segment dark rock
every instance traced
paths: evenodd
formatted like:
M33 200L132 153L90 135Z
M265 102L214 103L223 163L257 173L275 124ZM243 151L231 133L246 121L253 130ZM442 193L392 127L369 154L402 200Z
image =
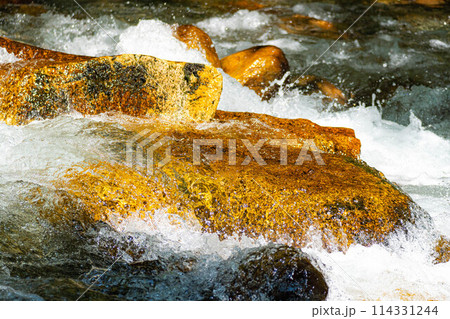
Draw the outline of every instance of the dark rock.
M246 300L307 301L325 300L328 293L328 286L322 274L312 264L308 256L297 249L282 245L269 245L261 248L249 249L231 258L238 267L230 267L223 272L218 279L222 281L225 286L230 300L238 300L242 301Z

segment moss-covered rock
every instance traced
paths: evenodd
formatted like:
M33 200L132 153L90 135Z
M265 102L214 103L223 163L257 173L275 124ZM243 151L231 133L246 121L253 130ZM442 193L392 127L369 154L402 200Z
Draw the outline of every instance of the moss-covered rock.
M66 112L77 111L84 115L91 115L114 111L129 115L142 117L152 115L163 115L176 120L207 121L213 117L220 98L222 87L222 76L215 68L207 65L167 61L149 56L128 54L117 56L96 58L68 55L58 52L39 49L1 38L0 45L24 60L11 64L0 65L0 120L12 125L24 124L37 119L49 119Z

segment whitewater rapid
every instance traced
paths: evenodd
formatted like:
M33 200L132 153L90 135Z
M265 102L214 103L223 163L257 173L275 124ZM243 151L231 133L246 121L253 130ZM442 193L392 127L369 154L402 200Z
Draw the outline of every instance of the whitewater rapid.
M425 129L419 119L411 112L409 125L404 126L382 119L375 93L372 105L362 105L346 110L335 112L324 106L320 95L303 96L298 91L282 92L270 102L262 102L254 92L242 86L224 73L224 88L219 106L220 110L262 113L285 118L307 118L321 125L353 128L362 145L361 159L384 173L388 179L399 184L416 202L431 215L435 227L442 234L450 238L450 227L446 222L450 217L450 141ZM330 286L329 300L424 299L450 299L450 263L434 265L431 258L432 247L435 237L420 231L413 239L393 236L388 246L375 245L371 247L353 246L345 254L340 252L328 253L315 247L309 247L304 250L316 259ZM68 167L87 160L108 158L107 138L89 134L91 122L111 121L104 115L86 118L73 114L52 120L32 123L21 127L12 127L0 122L0 183L23 180L39 183L47 183ZM207 63L199 51L191 50L172 36L170 26L158 20L141 20L137 26L129 26L108 16L103 17L99 20L106 32L97 28L91 20L77 20L60 14L47 13L40 16L45 23L38 32L43 47L72 53L98 56L125 53L146 54L170 60ZM229 239L222 241L214 234L203 234L198 227L188 225L173 227L163 212L159 212L153 223L131 218L120 225L122 232L142 232L160 235L164 243L181 251L192 251L203 254L215 253L224 258L230 256L234 249L263 245L265 240ZM204 20L198 24L211 34L222 52L231 44L214 38L224 32L232 32L254 30L270 22L269 17L264 14L242 10L226 18L217 17ZM286 50L301 50L303 43L283 38L265 44L275 44ZM15 62L15 57L0 50L0 63ZM254 44L243 41L232 44L233 48L246 48ZM317 12L317 16L323 18L323 12ZM301 13L302 6L295 8Z

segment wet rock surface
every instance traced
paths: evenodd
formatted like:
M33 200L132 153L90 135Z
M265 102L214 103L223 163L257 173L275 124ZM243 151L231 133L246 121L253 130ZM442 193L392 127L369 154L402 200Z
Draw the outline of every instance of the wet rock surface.
M183 42L191 49L196 49L202 52L211 65L217 68L221 67L220 61L216 51L213 43L209 35L199 28L192 25L182 25L180 26L174 26L174 33L176 38Z
M152 212L162 209L188 223L200 223L203 231L217 234L224 239L233 236L263 237L271 241L286 240L291 246L302 247L308 243L315 242L329 249L347 250L349 246L355 243L366 245L384 242L392 232L405 230L416 218L411 209L412 200L379 172L357 159L359 144L348 129L322 128L306 120L282 120L267 116L244 113L219 112L207 131L183 124L169 128L166 124L156 121L127 128L132 131L161 132L175 142L171 144L171 161L161 168L154 171L155 175L150 177L137 166L136 171L124 165L104 162L92 164L86 163L69 170L61 179L55 182L55 186L83 203L87 220L108 222L136 215L143 219L152 218ZM221 161L205 160L202 156L197 159L193 152L194 140L223 140L224 157ZM288 132L292 144L286 143L287 154L286 163L280 165L280 148L283 140L276 139ZM263 140L258 148L259 160L254 159L242 139L253 145ZM201 151L203 155L217 154L213 145L204 145ZM302 156L301 151L308 139L318 142L316 146L305 150ZM168 145L155 152L156 159L163 160ZM230 140L236 141L236 147L228 145ZM301 165L297 164L300 153Z
M295 80L289 85L291 89L299 89L303 92L307 94L315 93L320 92L327 97L332 101L336 101L342 105L346 105L348 102L348 100L344 93L331 83L325 79L314 76L306 75L308 76L301 76L297 78L293 77Z
M311 263L308 257L298 250L287 246L282 246L271 245L261 248L249 249L231 258L238 267L229 267L232 269L225 269L219 276L219 281L223 283L225 282L226 292L230 300L248 301L253 300L298 301L316 301L325 300L328 292L328 287L323 276Z
M241 51L228 56L221 59L221 65L224 71L237 80L243 85L253 90L265 100L269 99L275 95L280 85L273 82L282 79L285 74L289 71L289 64L282 50L274 46L260 46Z
M0 68L0 119L10 125L21 125L37 119L49 119L68 112L76 111L84 115L91 115L113 111L134 116L164 115L179 119L198 121L207 121L212 117L218 105L222 88L222 75L214 68L206 65L166 61L149 56L137 55L124 55L109 57L92 58L81 56L67 55L62 53L35 48L3 38L1 44L10 53L19 52L19 56L27 60L9 64L3 64Z

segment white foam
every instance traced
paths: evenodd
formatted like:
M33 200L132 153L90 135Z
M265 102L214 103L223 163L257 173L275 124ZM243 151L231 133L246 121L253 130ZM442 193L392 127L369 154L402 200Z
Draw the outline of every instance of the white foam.
M284 38L278 38L280 39L275 39L264 41L263 42L264 45L271 45L276 46L280 48L284 51L290 51L298 53L298 52L307 50L305 46L301 44L301 42L297 40L295 41L290 39Z
M450 48L450 44L444 42L436 39L433 39L429 41L431 47L432 46L433 48L442 49L448 49Z
M182 61L187 62L209 64L205 57L197 50L188 50L185 44L178 40L173 36L171 26L158 20L141 20L137 26L132 26L126 29L120 36L120 40L117 46L117 51L120 53L128 53L149 55L163 59L174 61Z
M228 31L247 30L255 30L263 26L268 24L270 22L270 18L268 15L261 13L257 11L239 10L235 14L222 17L215 17L207 19L196 24L201 28L211 35L224 36Z
M119 22L110 16L100 16L95 22L89 19L83 20L75 19L72 17L48 12L39 17L43 24L39 37L42 41L40 46L49 49L53 49L67 53L92 56L102 56L115 54L114 47L117 41L117 37L123 30L123 24Z
M197 220L183 220L180 216L170 215L164 210L158 210L154 212L148 212L148 217L136 216L129 217L114 225L117 230L128 233L143 233L159 237L164 246L162 249L177 252L183 252L188 251L192 253L199 254L217 255L224 259L229 258L236 249L241 249L260 246L268 243L263 239L251 239L245 236L240 237L230 237L226 239L220 239L218 234L214 233L205 233Z
M102 158L102 138L87 134L86 125L90 121L82 119L76 120L72 117L59 117L55 120L37 121L25 126L16 127L0 123L0 173L0 182L24 180L29 182L44 183L50 182L57 178L58 174L75 164L82 161Z
M6 49L4 48L0 48L0 64L3 63L13 63L18 61L21 60L14 55L15 54L8 53Z
M218 109L233 111L246 111L244 105L249 109L253 110L257 109L261 107L265 108L269 105L265 102L262 102L259 96L253 91L246 87L243 87L238 81L231 77L220 69L223 76L223 92L219 102Z
M325 10L317 6L314 6L314 2L313 4L297 4L293 6L292 10L296 13L309 16L310 17L321 20L327 20L329 21L333 19L333 14L335 14L335 12L331 12L330 8L327 9L329 10Z
M431 262L428 251L422 251L417 245L403 241L398 243L403 247L395 250L377 245L369 247L353 246L345 253L335 252L331 254L327 252L308 249L304 250L324 263L323 269L329 282L329 293L328 300L400 300L404 299L421 300L448 300L450 296L450 285L448 285L448 275L450 271L450 263L435 265Z

